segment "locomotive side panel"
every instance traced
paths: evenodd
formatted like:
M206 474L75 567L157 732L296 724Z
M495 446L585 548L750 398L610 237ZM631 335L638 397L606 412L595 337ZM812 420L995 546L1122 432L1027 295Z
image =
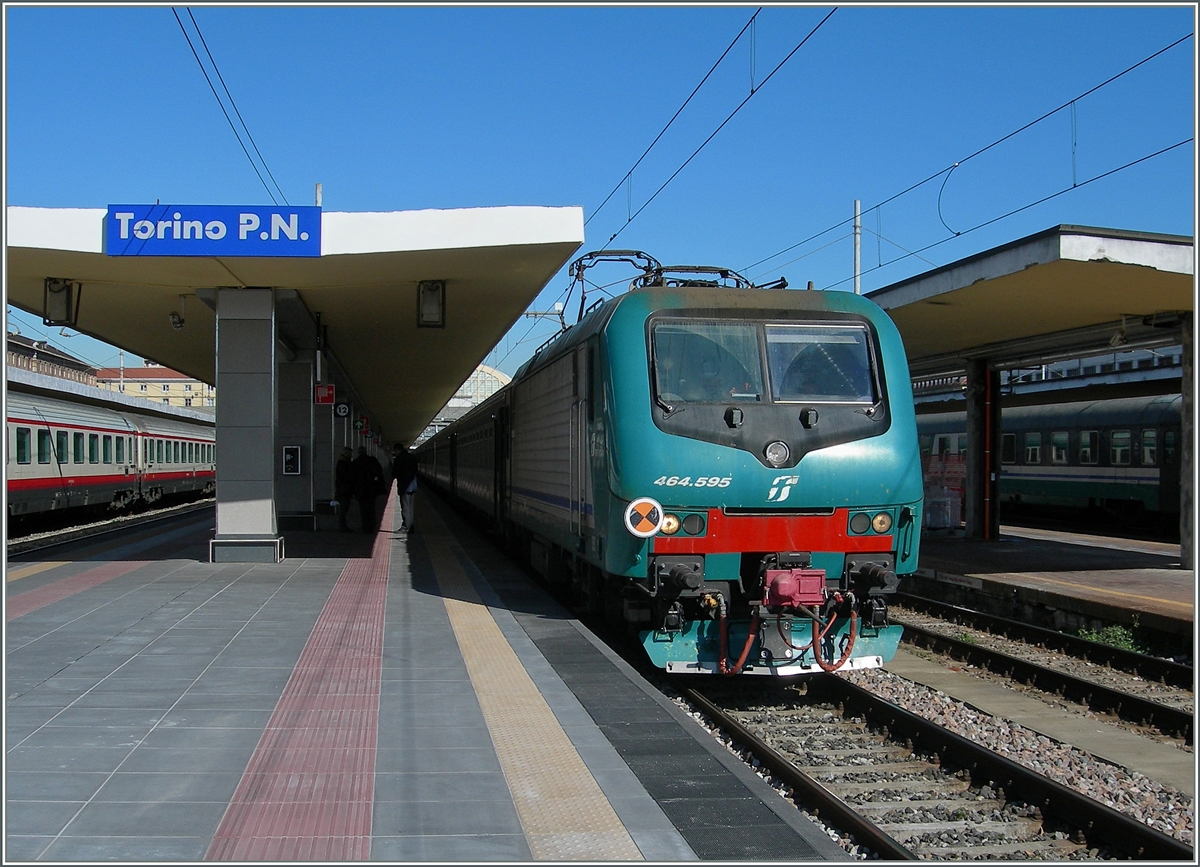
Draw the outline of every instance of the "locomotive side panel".
M572 513L571 455L572 419L575 401L574 358L568 353L512 386L511 445L511 485L509 513L513 521L566 547L566 536L570 529Z

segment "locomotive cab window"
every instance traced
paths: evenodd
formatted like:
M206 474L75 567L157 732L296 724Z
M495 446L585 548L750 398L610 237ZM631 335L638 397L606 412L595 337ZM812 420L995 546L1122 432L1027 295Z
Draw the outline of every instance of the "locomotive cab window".
M659 399L669 403L687 402L692 403L763 400L762 374L757 329L752 325L724 322L671 321L657 323L653 329L654 368Z
M766 402L764 382L769 380L770 399L777 403L841 403L873 405L881 401L872 364L871 338L865 325L721 322L690 320L659 321L652 327L653 363L658 398L667 404L689 403ZM768 377L764 377L763 345Z
M785 402L841 402L874 404L877 400L872 376L870 345L867 329L862 326L768 325L765 329L773 399Z

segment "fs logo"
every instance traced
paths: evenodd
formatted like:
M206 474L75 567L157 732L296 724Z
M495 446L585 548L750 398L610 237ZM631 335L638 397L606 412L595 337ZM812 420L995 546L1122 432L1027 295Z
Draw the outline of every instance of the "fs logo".
M767 502L782 502L788 498L792 487L798 484L799 479L798 475L782 475L775 478L768 493Z

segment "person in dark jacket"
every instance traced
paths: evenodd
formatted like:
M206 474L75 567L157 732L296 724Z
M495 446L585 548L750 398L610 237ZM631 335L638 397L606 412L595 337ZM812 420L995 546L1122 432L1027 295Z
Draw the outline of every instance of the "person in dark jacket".
M413 532L415 519L415 494L417 487L417 462L415 457L405 446L404 442L397 442L394 446L392 465L393 478L397 481L397 492L401 507L402 519L401 531Z
M351 532L347 520L347 516L354 493L354 484L352 464L352 449L348 447L343 447L335 469L335 499L338 503L337 510L340 531Z
M359 504L363 533L375 533L378 528L376 513L376 498L383 489L383 470L379 461L367 452L365 446L358 446L357 455L352 463L353 493Z

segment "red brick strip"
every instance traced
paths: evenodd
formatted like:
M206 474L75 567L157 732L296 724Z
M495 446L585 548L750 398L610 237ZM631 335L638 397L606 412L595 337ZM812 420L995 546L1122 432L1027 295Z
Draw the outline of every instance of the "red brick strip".
M370 851L386 592L390 558L390 532L377 533L371 559L353 559L348 563L331 592L205 856L206 860L261 861L283 862L305 860L336 861L368 860ZM391 528L395 501L389 496L382 527Z
M6 604L6 622L90 588L126 574L146 565L146 561L113 561L84 571L68 578L63 578L35 589L8 598Z

